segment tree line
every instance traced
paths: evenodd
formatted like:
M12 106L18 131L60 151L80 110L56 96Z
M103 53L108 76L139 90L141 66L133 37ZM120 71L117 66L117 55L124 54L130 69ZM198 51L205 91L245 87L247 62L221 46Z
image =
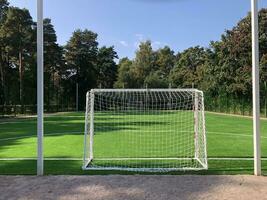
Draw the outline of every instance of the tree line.
M234 102L240 105L250 105L252 92L251 77L251 24L250 13L245 18L241 19L231 30L226 30L218 41L211 41L209 47L204 48L199 46L191 47L181 52L176 52L167 46L154 50L150 41L141 42L133 59L123 58L116 62L119 57L113 46L106 46L100 47L97 40L98 34L89 30L75 30L66 45L62 46L57 43L57 36L53 25L50 19L44 19L44 43L45 105L75 105L76 84L79 86L79 108L84 109L86 92L92 88L142 88L146 87L153 88L189 88L193 87L205 91L206 105L215 105L218 98L227 107ZM7 0L0 0L0 105L36 105L36 24L33 20L28 10L10 6ZM261 9L259 13L260 70L260 89L261 95L265 102L267 91L266 83L267 79L267 9Z
M44 80L45 106L53 105L68 104L75 105L76 84L79 84L79 91L80 107L83 108L85 101L85 95L86 91L99 85L103 87L112 87L116 79L117 69L117 65L115 61L118 57L113 46L109 47L106 46L100 47L97 41L97 34L87 29L83 30L78 29L74 31L71 37L65 46L60 46L57 42L57 36L53 25L50 19L44 19ZM36 77L37 71L36 62L36 42L37 24L33 20L28 10L10 6L7 0L0 0L0 105L36 105Z
M211 41L208 48L197 46L189 48L181 52L176 53L167 46L157 50L153 50L150 41L146 41L140 44L139 48L136 52L135 58L131 60L127 58L121 59L118 65L118 75L114 87L138 88L147 86L153 88L165 88L169 87L180 88L197 88L204 91L206 100L205 102L207 110L213 110L223 112L232 112L242 114L251 114L252 106L252 72L251 59L252 55L251 40L251 16L249 12L248 15L239 21L231 30L227 30L221 35L221 39L217 41ZM260 87L262 110L267 117L267 20L267 8L259 10L259 21L260 73Z

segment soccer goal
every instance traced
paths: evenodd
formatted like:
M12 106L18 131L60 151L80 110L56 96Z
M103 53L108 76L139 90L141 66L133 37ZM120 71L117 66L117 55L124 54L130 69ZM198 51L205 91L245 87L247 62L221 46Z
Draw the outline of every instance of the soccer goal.
M204 107L204 101L203 92L195 89L94 89L87 93L86 100L85 128L84 149L84 158L83 169L88 170L119 170L159 172L181 170L199 170L208 168L207 159Z

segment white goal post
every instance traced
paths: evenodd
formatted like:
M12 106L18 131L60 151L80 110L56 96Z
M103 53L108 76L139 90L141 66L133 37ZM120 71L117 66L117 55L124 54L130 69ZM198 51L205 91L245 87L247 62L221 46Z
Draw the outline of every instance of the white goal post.
M86 103L83 170L117 170L140 171L157 171L194 170L208 169L207 156L204 105L204 101L203 92L196 89L94 89L87 93Z

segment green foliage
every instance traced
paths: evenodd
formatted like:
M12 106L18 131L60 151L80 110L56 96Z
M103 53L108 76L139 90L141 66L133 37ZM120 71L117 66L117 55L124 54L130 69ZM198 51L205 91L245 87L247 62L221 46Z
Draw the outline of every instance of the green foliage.
M135 84L134 73L133 75L132 66L133 62L127 58L123 58L119 61L118 68L118 75L117 80L114 85L115 88L134 88Z
M250 13L248 16L240 20L231 30L226 30L219 41L212 41L209 48L203 48L199 46L189 48L179 53L175 56L173 51L168 47L154 51L150 41L141 43L139 49L136 53L136 57L131 62L127 60L127 66L124 61L120 65L117 86L122 87L122 85L129 87L144 87L145 84L149 87L168 87L170 82L172 87L189 88L194 87L203 90L210 101L210 108L214 107L218 102L213 99L231 99L232 104L239 106L251 104L251 91L252 86L251 73L251 22ZM259 31L260 53L260 75L261 93L265 98L264 102L267 102L267 88L266 84L267 78L267 24L267 9L262 9L259 13ZM224 103L227 101L220 101L221 106L229 106ZM135 85L129 84L130 79Z
M21 9L14 7L9 7L9 8L6 15L6 19L4 20L0 30L0 35L2 39L2 40L6 46L6 51L8 51L10 55L18 54L17 50L21 51L25 51L24 52L28 50L28 46L30 45L32 36L32 28L33 22L31 17L29 11L25 9Z
M153 51L152 46L150 41L145 41L147 42L142 42L139 47L139 49L136 53L136 56L133 62L133 67L132 72L136 81L135 85L137 88L144 87L144 82L145 78L149 75L151 71L155 70L155 61L156 59L155 54Z
M217 90L221 93L227 93L235 96L240 98L244 95L249 97L251 94L251 51L251 22L250 15L240 21L233 29L226 31L226 33L222 35L221 41L211 43L211 49L213 53L213 61L211 66L212 68L209 72L208 76L213 76L214 83L213 84ZM267 9L262 9L259 13L259 25L260 47L260 61L267 51L266 47L267 41L266 33L267 27ZM261 83L263 83L264 79L261 79Z
M56 32L53 25L52 26L51 20L46 18L43 23L44 25L44 69L45 77L44 75L45 81L44 79L45 91L45 101L49 108L49 105L54 104L59 104L58 95L58 90L60 90L60 85L59 81L60 77L60 73L66 68L65 65L65 61L63 55L63 48L58 45L57 40Z
M6 14L6 12L8 8L9 2L6 0L0 0L0 21L2 21Z
M58 45L56 32L50 19L44 19L44 26L45 105L59 104L69 106L75 105L76 83L79 87L80 109L84 108L85 93L92 88L98 87L107 88L142 88L146 87L155 88L177 87L184 88L196 87L204 91L211 109L219 102L215 99L231 99L232 103L239 105L251 105L251 24L250 13L242 19L231 29L225 31L220 40L210 42L208 49L198 46L188 48L181 52L176 53L167 46L159 49L153 49L151 41L142 41L133 59L123 58L116 63L118 56L113 46L99 48L97 34L87 29L74 31L66 46L62 47ZM0 105L11 104L36 104L36 24L32 19L28 10L14 7L10 7L7 0L0 0ZM260 83L262 102L267 102L267 8L260 9L259 16L260 68ZM220 104L225 107L228 101L220 100Z
M168 87L169 83L168 78L170 72L173 68L176 60L174 53L169 47L165 47L156 51L152 50L152 46L150 41L146 41L141 43L138 50L137 50L135 59L131 62L128 58L124 58L119 62L118 79L114 87L137 88L147 87L152 88L164 88Z
M163 76L161 71L156 71L151 73L146 77L144 82L147 87L150 88L168 88L169 86L168 80Z
M98 50L97 34L86 29L84 30L76 30L68 42L65 48L65 55L66 63L67 67L66 74L67 79L71 82L71 86L69 89L69 95L73 97L73 101L75 102L75 95L70 94L75 94L76 86L75 88L77 82L79 85L79 91L80 106L84 106L85 104L84 96L89 89L97 86L97 82L96 77L97 73L96 69Z
M167 46L163 47L165 48L159 49L159 50L155 52L156 56L156 65L161 74L165 77L168 77L170 72L173 68L175 64L176 60L176 58L173 51Z
M202 78L199 73L200 73L206 62L207 58L207 54L204 48L198 47L199 46L191 48L190 48L186 50L179 55L179 58L174 68L171 72L170 75L170 79L173 85L177 87L188 88L192 87L192 85L198 86Z
M97 63L96 67L97 77L97 85L100 86L102 87L100 88L112 88L115 81L116 81L117 77L117 65L114 60L118 58L118 56L114 49L114 47L107 47L103 46L105 47L100 48L97 57Z
M14 66L18 69L19 73L19 101L22 106L24 103L24 78L25 70L28 70L29 66L27 60L31 59L30 56L31 56L33 32L32 29L33 22L31 17L29 11L25 9L20 9L16 7L9 7L7 11L6 10L6 15L1 24L0 31L0 39L3 46L2 53L7 61L5 68L5 71L7 71L7 68L14 67ZM12 61L12 66L8 62ZM9 86L4 85L7 87Z

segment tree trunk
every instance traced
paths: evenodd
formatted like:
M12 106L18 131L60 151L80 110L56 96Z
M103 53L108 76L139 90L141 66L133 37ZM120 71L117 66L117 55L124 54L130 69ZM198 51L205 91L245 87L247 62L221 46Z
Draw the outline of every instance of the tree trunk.
M2 58L3 54L1 50L0 57L0 83L1 81L0 85L1 83L0 88L0 90L2 94L0 96L0 104L4 105L5 103L5 82L4 78L5 76L4 72L5 73L4 67L3 56Z
M55 78L54 71L52 71L52 100L54 104L55 92Z
M46 73L48 78L47 79L47 93L46 91L47 97L47 109L49 113L50 111L50 97L51 99L50 94L51 96L50 91L51 93L50 88L50 78L51 78L49 73L50 72Z
M20 49L19 56L19 71L20 87L20 103L22 107L23 110L24 108L24 92L23 94L24 90L23 83L24 72L24 68L22 58L22 52Z
M5 52L4 55L3 59L4 61L4 65L3 65L6 70L4 70L5 75L4 78L4 88L5 99L5 103L6 105L10 104L10 98L9 89L9 85L7 84L5 84L6 83L10 82L8 81L9 65L10 61L8 60L10 59L9 56L9 52Z

